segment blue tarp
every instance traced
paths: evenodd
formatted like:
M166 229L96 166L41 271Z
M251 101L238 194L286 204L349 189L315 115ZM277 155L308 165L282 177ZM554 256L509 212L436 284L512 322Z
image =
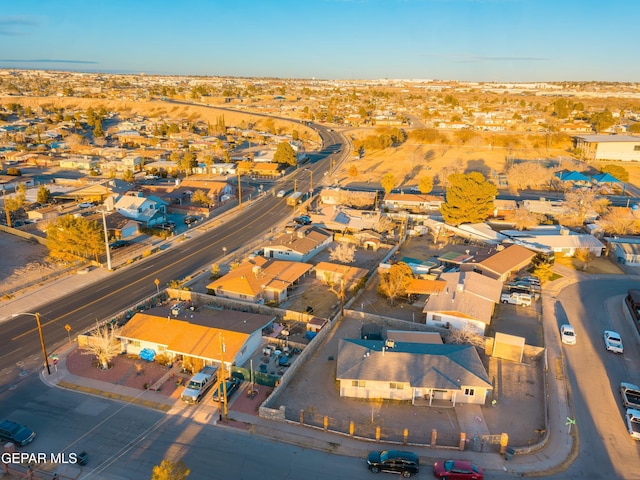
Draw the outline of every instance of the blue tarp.
M141 359L151 362L154 359L155 355L155 351L150 349L145 348L141 351L139 355Z

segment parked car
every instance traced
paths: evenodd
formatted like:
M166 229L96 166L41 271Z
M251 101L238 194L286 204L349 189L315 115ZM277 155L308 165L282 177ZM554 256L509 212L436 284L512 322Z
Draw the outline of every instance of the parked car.
M109 249L114 250L125 247L130 245L130 242L126 240L117 240L109 244Z
M509 289L514 289L514 288L526 290L530 292L539 292L541 289L540 283L536 284L528 281L520 280L517 281L511 282L507 285Z
M236 378L226 380L226 391L227 401L238 388L240 384L240 380ZM224 391L223 393L222 383L220 383L218 387L214 391L212 399L217 402L223 397Z
M568 324L563 324L560 329L562 343L572 345L576 344L576 336L574 328Z
M501 296L501 303L507 303L517 305L527 306L531 306L532 302L532 298L530 294L526 293L520 293L512 292L510 293L503 293Z
M623 354L623 345L622 340L619 334L615 331L605 330L603 334L604 341L606 350L611 352Z
M293 223L294 222L301 225L307 225L311 224L311 220L310 217L306 216L299 216L301 217L296 217L293 219Z
M186 225L190 225L194 223L197 223L199 219L197 216L193 215L188 215L184 217L184 222Z
M368 456L367 463L369 470L375 474L381 471L395 473L400 473L403 477L408 478L419 472L419 459L417 455L412 452L391 450L378 451L370 452Z
M32 442L36 435L35 433L27 427L10 420L3 420L0 424L0 439L13 443L19 446L24 446Z
M482 468L471 462L463 460L447 460L434 463L433 468L434 477L450 480L464 479L469 480L483 480L483 472Z

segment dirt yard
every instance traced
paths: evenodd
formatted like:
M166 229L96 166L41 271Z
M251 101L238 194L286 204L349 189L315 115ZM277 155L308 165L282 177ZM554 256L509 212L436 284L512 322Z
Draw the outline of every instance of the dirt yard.
M0 249L3 253L0 262L0 293L10 291L10 290L40 279L49 274L55 273L61 268L57 265L47 261L48 251L46 247L35 242L29 241L13 235L0 231Z

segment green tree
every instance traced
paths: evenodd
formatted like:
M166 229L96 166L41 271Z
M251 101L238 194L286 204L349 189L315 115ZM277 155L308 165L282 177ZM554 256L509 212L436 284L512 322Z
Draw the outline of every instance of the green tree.
M70 263L75 262L80 259L89 259L93 257L97 263L99 260L99 255L105 251L104 239L102 226L96 221L90 221L83 217L75 217L71 215L65 215L47 226L46 232L47 236L46 241L46 245L49 250L49 254L52 259Z
M497 194L497 190L496 186L485 180L484 176L478 172L473 172L466 174L459 173L451 174L448 178L449 185L446 191L446 200L440 209L446 222L450 224L457 225L464 223L470 223L483 222L494 208L494 199Z
M623 182L629 182L629 173L624 167L617 165L613 164L609 164L604 166L599 170L603 173L608 173L617 179Z
M534 268L533 274L540 279L541 284L545 284L553 278L554 274L552 267L549 263L543 262Z
M395 188L396 184L396 180L395 176L391 173L387 173L382 177L381 182L380 182L383 189L385 190L386 194L388 194Z
M152 476L152 480L185 480L191 472L182 461L177 462L173 462L169 460L163 460L161 464L153 467Z
M419 192L425 195L431 192L433 188L433 180L431 177L425 176L420 179L418 186Z
M636 134L640 133L640 122L635 122L629 126L627 131L630 133Z
M36 202L41 205L48 204L51 199L51 193L49 189L45 186L44 185L40 185L37 192Z
M96 120L95 122L95 126L93 132L94 137L102 137L104 136L104 132L102 127L102 123L100 120Z
M180 169L184 171L187 176L192 173L194 168L198 166L197 158L192 152L188 151L184 153L184 154L178 164Z
M131 169L127 169L123 174L123 180L128 183L133 183L135 179L135 177L134 173Z
M201 190L203 189L199 189L195 191L191 197L191 202L194 204L201 205L206 207L210 207L211 201L206 192L207 191Z
M406 291L407 287L413 278L413 274L411 268L405 262L400 262L392 265L388 270L381 273L379 279L378 292L388 298L391 304L393 305L397 297L403 295Z
M292 146L287 142L281 142L277 147L276 151L274 155L274 162L281 164L286 164L294 166L297 164L297 158L296 153Z

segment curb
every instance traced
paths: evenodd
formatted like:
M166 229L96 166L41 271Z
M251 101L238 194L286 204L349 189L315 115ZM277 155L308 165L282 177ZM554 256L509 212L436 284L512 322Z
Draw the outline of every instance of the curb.
M94 396L98 396L118 401L164 412L168 412L172 407L169 405L139 398L115 393L75 384L64 381L60 381L56 383L51 384L58 388L76 391Z

